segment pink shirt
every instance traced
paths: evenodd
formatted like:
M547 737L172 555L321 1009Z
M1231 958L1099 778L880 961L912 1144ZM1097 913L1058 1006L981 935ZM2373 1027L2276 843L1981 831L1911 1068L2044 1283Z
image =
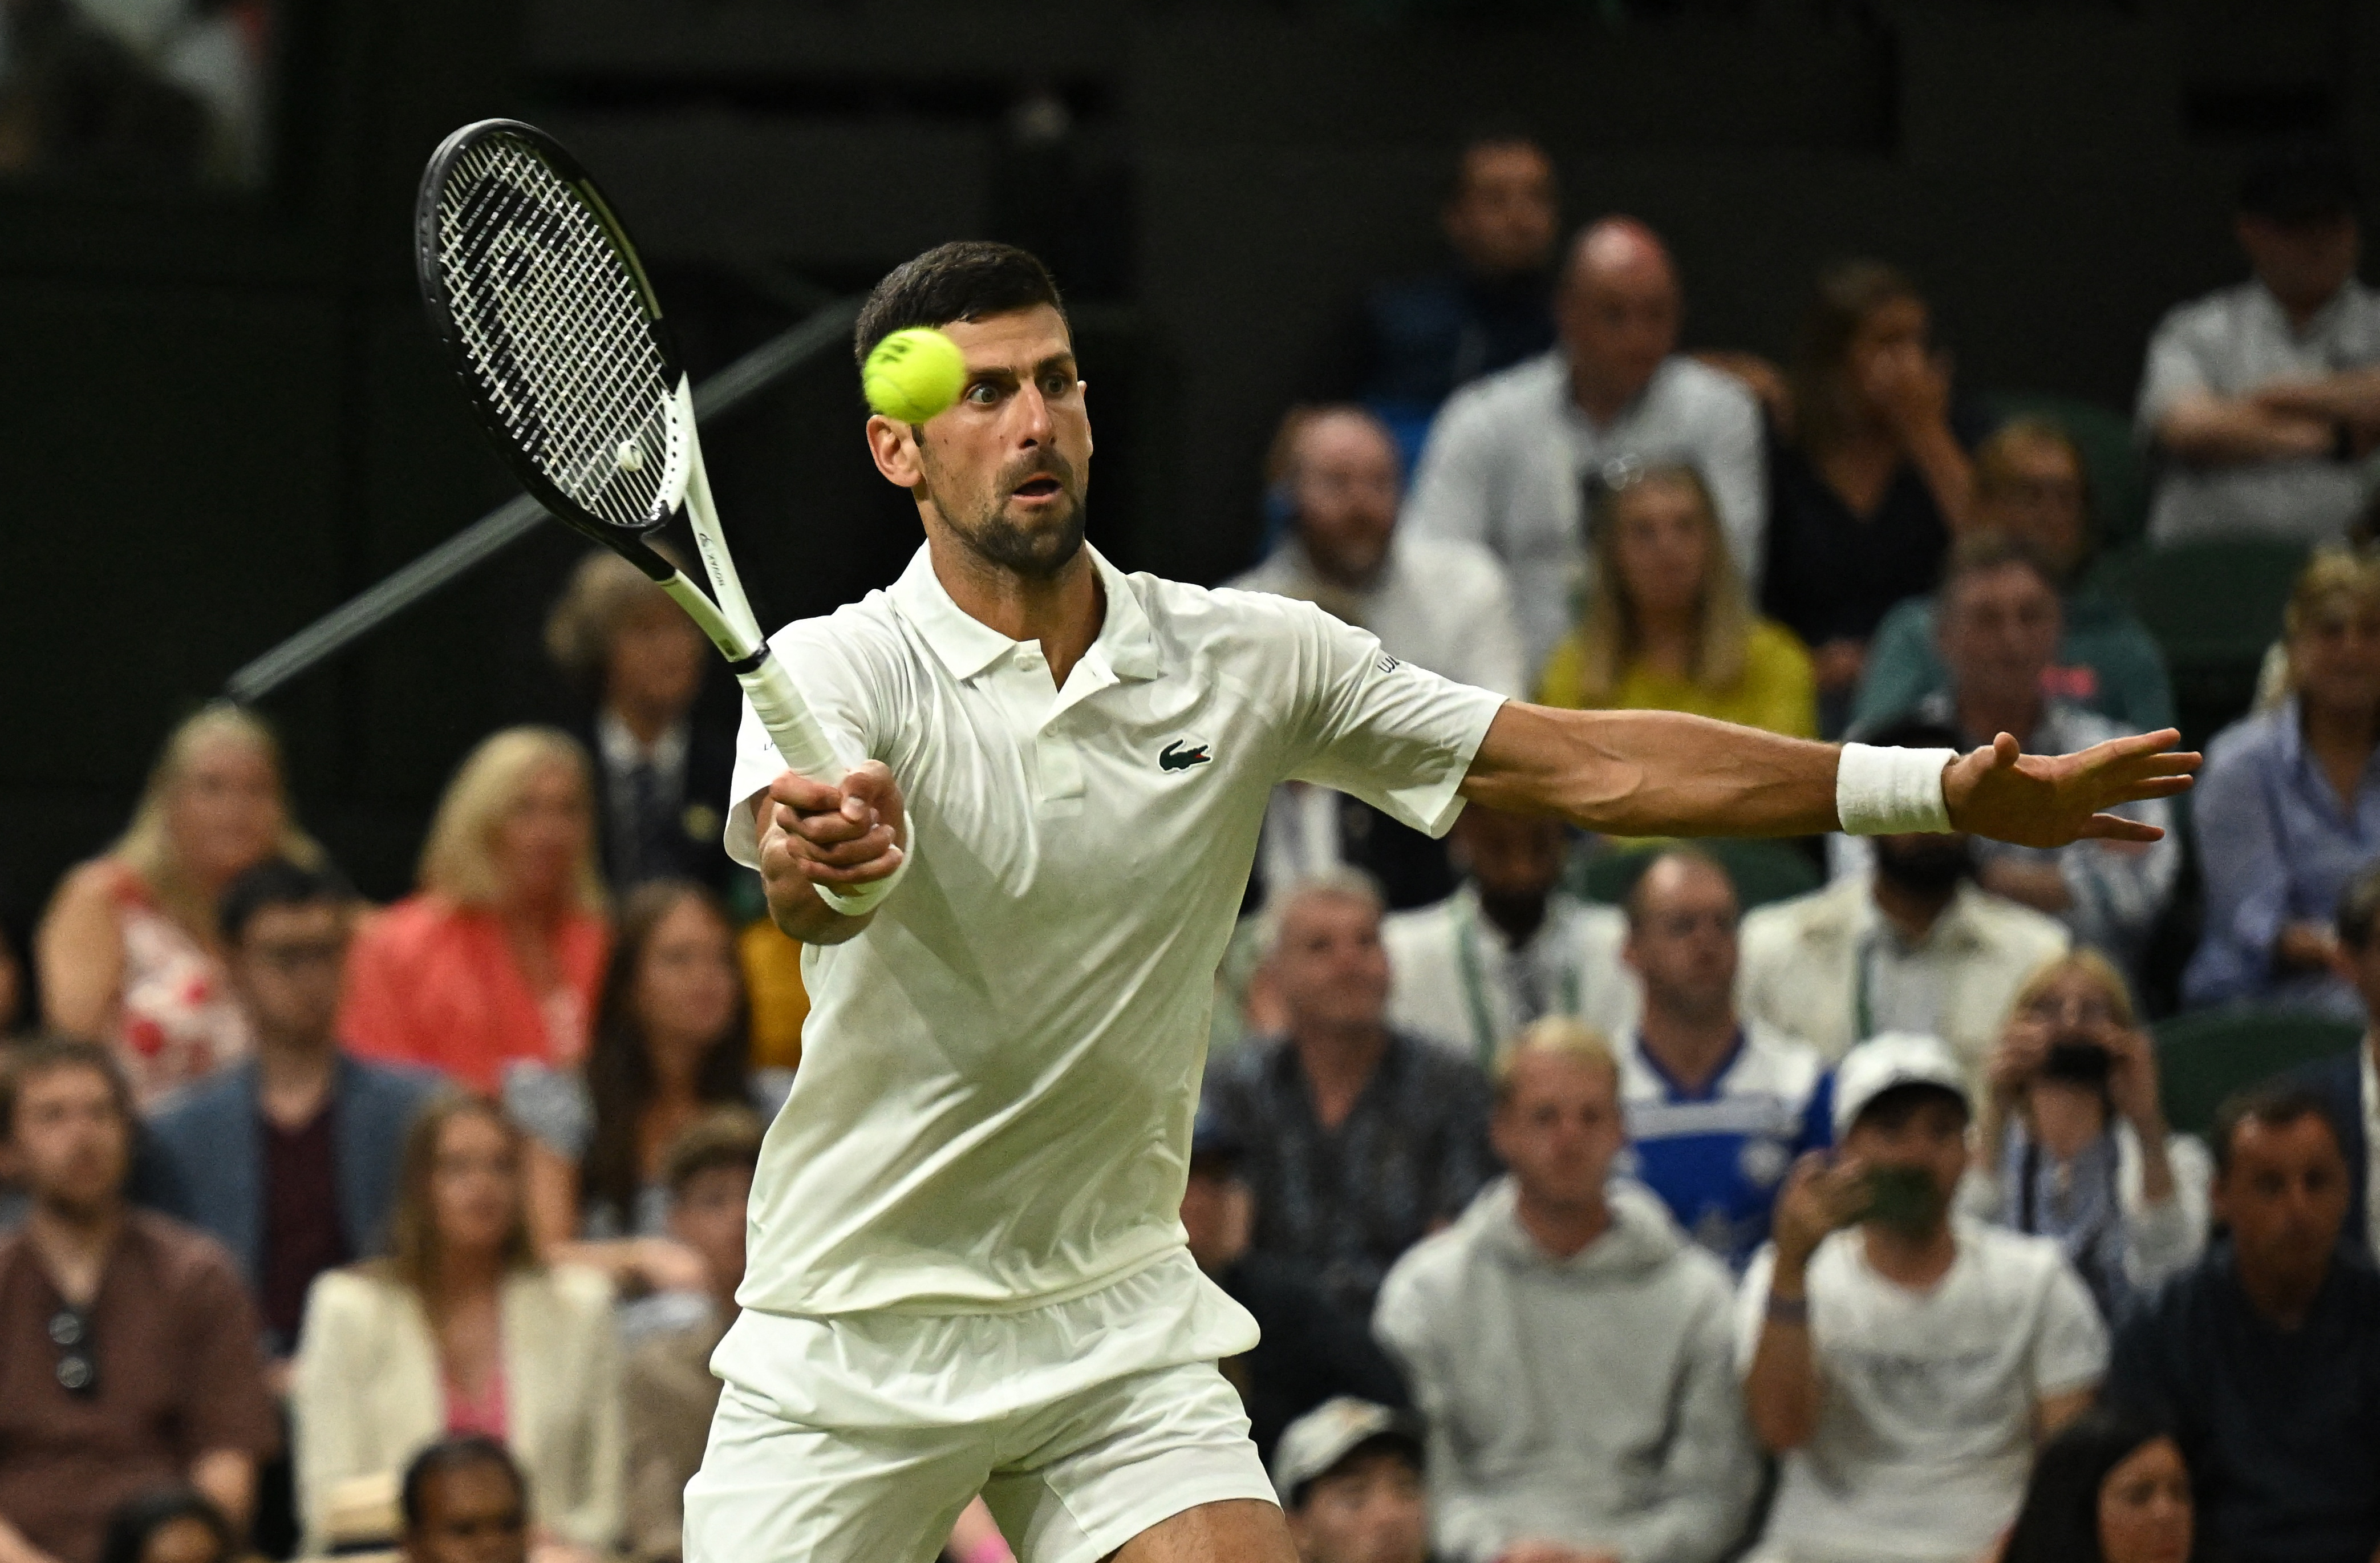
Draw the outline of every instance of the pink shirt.
M503 1443L506 1438L507 1407L504 1377L500 1362L476 1401L466 1395L458 1380L450 1374L443 1375L445 1431L450 1435L481 1435Z

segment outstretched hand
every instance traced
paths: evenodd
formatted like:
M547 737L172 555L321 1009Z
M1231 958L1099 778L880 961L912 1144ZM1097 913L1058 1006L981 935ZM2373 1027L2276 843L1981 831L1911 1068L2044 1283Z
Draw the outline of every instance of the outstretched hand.
M2189 789L2202 756L2170 750L2180 739L2177 730L2111 739L2068 755L2023 755L2016 739L2006 733L1948 765L1943 777L1944 795L1953 829L2022 846L2055 849L2082 838L2150 843L2164 836L2160 828L2106 812L2121 804L2174 796Z

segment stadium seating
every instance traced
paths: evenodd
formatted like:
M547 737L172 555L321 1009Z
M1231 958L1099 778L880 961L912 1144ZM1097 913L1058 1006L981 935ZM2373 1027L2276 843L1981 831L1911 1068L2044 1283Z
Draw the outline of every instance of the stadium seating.
M2280 632L2283 608L2307 555L2300 544L2258 539L2226 539L2120 553L2103 561L2097 575L2103 588L2131 606L2159 643L2169 664L2184 741L2200 745L2216 730L2249 709L2265 653Z
M2354 1048L2362 1032L2360 1025L2327 1015L2293 1011L2233 1008L2188 1014L2155 1024L2167 1117L2176 1129L2204 1135L2222 1100L2231 1093L2302 1064Z

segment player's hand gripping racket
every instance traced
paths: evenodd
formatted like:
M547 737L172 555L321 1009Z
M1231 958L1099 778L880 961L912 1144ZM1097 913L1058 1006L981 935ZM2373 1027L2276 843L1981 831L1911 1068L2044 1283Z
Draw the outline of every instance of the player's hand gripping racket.
M424 174L416 212L418 276L433 331L446 346L480 420L529 492L559 520L634 562L676 601L726 657L786 765L806 776L835 784L844 769L759 629L721 533L697 434L689 378L680 365L657 298L625 230L578 162L551 136L524 123L492 118L459 128L436 150ZM708 596L650 542L683 508L713 592ZM832 905L857 900L820 888Z

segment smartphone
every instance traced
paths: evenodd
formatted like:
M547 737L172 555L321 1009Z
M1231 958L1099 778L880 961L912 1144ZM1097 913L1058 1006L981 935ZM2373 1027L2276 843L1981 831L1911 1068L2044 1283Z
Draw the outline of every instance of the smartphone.
M1942 1203L1932 1176L1924 1167L1874 1166L1865 1174L1866 1200L1859 1218L1901 1227L1927 1227L1938 1215Z

